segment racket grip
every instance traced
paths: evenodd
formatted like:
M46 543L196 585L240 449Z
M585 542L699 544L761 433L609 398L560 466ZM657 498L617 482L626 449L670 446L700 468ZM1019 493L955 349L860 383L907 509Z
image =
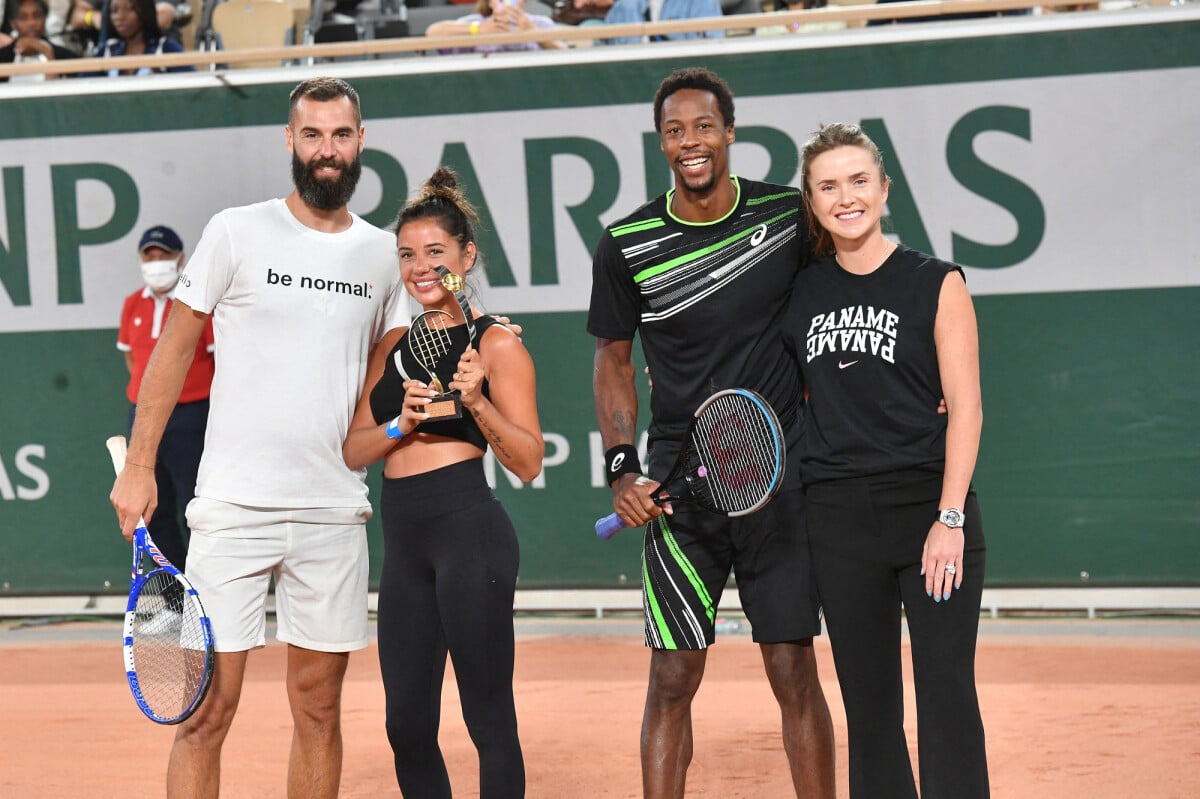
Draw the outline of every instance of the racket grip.
M625 524L616 512L598 520L595 525L595 530L598 537L603 540L608 540L618 532L625 529Z

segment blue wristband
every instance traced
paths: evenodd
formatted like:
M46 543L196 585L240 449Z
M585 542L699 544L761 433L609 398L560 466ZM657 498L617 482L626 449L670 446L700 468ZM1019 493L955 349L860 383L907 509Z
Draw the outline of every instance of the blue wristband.
M400 429L400 416L398 416L389 422L386 428L386 434L389 439L398 439L402 438L404 434Z

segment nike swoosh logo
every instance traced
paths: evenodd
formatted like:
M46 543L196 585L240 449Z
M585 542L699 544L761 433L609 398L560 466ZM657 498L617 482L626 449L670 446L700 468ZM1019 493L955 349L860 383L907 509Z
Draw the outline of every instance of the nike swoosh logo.
M844 363L839 360L838 365L839 369L844 369L854 365L860 361L857 360L845 363Z

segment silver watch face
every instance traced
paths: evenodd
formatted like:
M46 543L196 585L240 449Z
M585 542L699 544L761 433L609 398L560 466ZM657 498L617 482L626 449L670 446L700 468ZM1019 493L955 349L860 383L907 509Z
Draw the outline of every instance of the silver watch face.
M964 522L964 514L956 508L943 509L939 511L938 520L948 527L953 528L962 527Z

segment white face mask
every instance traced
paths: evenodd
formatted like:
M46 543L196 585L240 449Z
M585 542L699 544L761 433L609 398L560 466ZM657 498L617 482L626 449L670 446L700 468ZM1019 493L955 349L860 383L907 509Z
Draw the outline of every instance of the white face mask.
M176 260L157 260L141 263L141 269L145 283L153 291L157 293L164 293L174 287L178 279L178 264Z

